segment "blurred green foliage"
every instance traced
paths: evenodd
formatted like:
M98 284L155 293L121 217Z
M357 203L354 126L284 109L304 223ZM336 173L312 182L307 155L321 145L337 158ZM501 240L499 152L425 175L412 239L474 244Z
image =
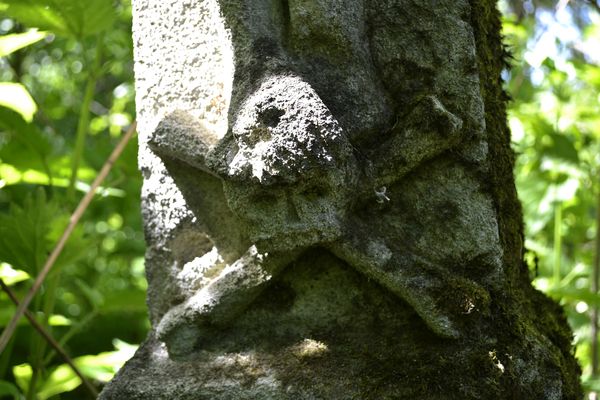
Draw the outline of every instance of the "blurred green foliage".
M134 120L131 23L131 6L129 0L0 0L0 277L22 298L68 223L70 215L115 146L123 132ZM137 169L137 144L133 139L119 159L80 222L31 307L38 319L65 348L81 371L98 385L108 381L135 349L130 343L140 343L149 328L145 306L144 245L139 208L141 177ZM0 355L0 398L31 399L82 399L91 397L80 385L80 380L70 369L23 319L6 351ZM0 327L7 324L15 308L4 293L0 293Z
M134 116L131 27L131 6L128 0L0 0L0 276L21 298L67 224L71 213ZM600 10L593 1L507 0L500 2L505 16L504 34L514 57L513 68L504 75L511 98L509 118L517 160L516 177L526 221L526 256L535 285L564 304L575 335L578 357L584 369L584 382L589 389L600 389L600 381L591 375L591 309L600 305L600 297L590 290L594 265L597 209L600 187ZM144 247L139 208L140 177L136 163L136 143L131 142L81 221L31 309L74 358L76 365L97 384L108 381L134 350L148 330L144 299L143 253ZM29 399L81 399L89 397L70 368L49 348L23 319L8 349L0 357L0 398ZM0 293L0 327L8 322L15 308L4 293Z
M576 354L583 368L583 381L588 390L600 390L600 381L591 374L591 309L600 305L600 296L592 291L592 278L597 250L595 243L597 232L598 200L600 193L600 8L595 1L534 1L508 0L501 3L505 15L504 28L506 42L514 57L512 70L506 72L507 90L514 100L509 105L509 120L514 148L517 154L516 178L526 224L526 256L536 287L558 300L564 306L570 323L575 333Z

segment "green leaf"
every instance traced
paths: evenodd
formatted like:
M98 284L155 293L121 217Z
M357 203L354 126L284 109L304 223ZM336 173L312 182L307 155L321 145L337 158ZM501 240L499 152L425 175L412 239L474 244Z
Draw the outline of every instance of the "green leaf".
M24 270L30 274L37 274L48 253L50 243L46 239L51 222L57 216L57 207L52 203L47 203L44 190L40 188L37 192L35 197L29 196L25 201L22 207L12 204L8 213L0 214L0 260L8 263L17 268Z
M0 380L0 398L7 398L7 395L11 397L15 400L19 400L23 398L22 394L16 386L9 382Z
M70 36L78 38L99 33L109 28L116 19L116 14L111 0L93 0L85 1L63 0L1 0L0 4L7 6L5 13L28 26L51 31L56 34Z
M104 382L108 382L122 366L127 360L131 358L138 347L115 339L114 344L117 350L109 352L100 353L96 355L89 355L77 357L73 360L75 364L85 376ZM81 380L67 364L61 364L52 370L49 376L46 378L38 389L37 394L39 400L45 400L55 395L73 390L81 384ZM13 373L17 382L22 388L26 388L31 378L32 372L31 368L29 364L22 364L13 367Z
M33 117L37 110L37 105L23 84L18 83L6 82L0 82L0 106L4 106L15 111L21 115L25 121L30 122L32 121Z
M552 140L552 144L545 147L544 151L546 155L576 164L579 162L579 158L577 150L574 145L572 141L568 136L555 133L548 134Z
M103 313L139 312L144 312L146 308L145 300L146 296L144 290L134 289L114 291L106 294L103 303L99 305L99 310Z
M18 173L30 170L43 171L44 175L49 172L49 159L53 152L53 148L49 140L48 135L44 134L35 124L26 122L21 115L7 108L0 107L0 131L6 132L4 143L0 144L0 156L4 169L9 166L16 168ZM6 176L1 177L6 181Z
M3 0L0 3L3 7L3 13L13 18L30 27L36 27L45 30L50 30L57 34L68 34L68 31L64 25L64 21L56 11L48 5L49 1L25 0Z
M9 264L4 263L0 263L0 277L7 286L10 286L15 284L26 280L30 278L30 275L25 272L25 271L13 269Z
M600 295L592 293L587 289L580 289L570 286L562 286L560 287L550 287L546 293L557 298L561 298L566 300L577 301L583 301L592 306L600 306Z
M47 32L42 32L35 29L32 29L24 33L13 34L7 35L0 37L0 57L8 55L20 49L30 45L37 42L41 40L47 36Z
M90 355L78 357L74 360L75 364L79 367L84 375L99 381L107 382L111 379L127 360L131 358L139 346L132 345L122 341L115 339L113 344L117 350L115 351L100 353L96 355Z
M50 316L48 320L48 324L51 326L70 326L72 325L72 321L64 316L62 315L54 314Z
M54 368L53 370L47 378L43 382L36 392L38 400L45 400L55 395L73 390L81 384L81 380L66 363ZM13 373L18 383L22 388L28 385L32 375L32 370L30 364L23 364L13 367Z
M25 392L28 388L28 384L31 378L32 372L31 366L26 363L23 364L15 365L12 370L16 382L19 387Z
M39 400L45 400L58 394L71 391L76 388L81 384L81 380L73 371L71 367L65 364L62 364L54 369L50 375L43 382L43 383L36 393Z

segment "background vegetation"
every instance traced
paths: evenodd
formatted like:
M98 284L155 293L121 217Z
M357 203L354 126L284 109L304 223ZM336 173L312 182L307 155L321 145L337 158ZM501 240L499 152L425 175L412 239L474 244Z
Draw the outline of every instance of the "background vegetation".
M22 298L67 224L71 213L134 116L131 27L131 7L128 0L0 0L0 278ZM513 68L504 75L511 97L509 120L518 161L516 175L526 220L528 259L535 285L564 304L575 335L578 357L584 369L584 384L590 389L600 390L600 382L592 371L592 333L591 312L600 305L600 298L592 289L595 264L598 209L600 194L600 17L596 3L580 1L507 1L502 2L506 40L513 55ZM62 344L83 373L99 385L109 379L145 336L148 326L144 301L143 245L139 207L141 178L137 170L135 140L131 141L88 209L31 308L38 319ZM0 398L29 399L81 399L90 397L73 372L23 319L7 350L0 355ZM0 292L0 327L6 325L15 309L5 293Z
M592 370L592 313L600 304L600 298L593 286L594 271L599 268L598 216L600 195L600 7L594 1L526 1L516 0L501 3L505 15L504 30L508 47L513 56L512 69L505 74L507 90L513 99L509 105L509 120L514 148L517 154L516 178L520 198L523 205L526 228L526 257L536 286L563 304L575 334L576 354L583 368L583 381L587 389L600 390L597 372Z
M0 118L0 277L22 298L67 224L70 215L135 115L132 64L131 9L129 1L88 0L7 0L0 3L0 82ZM106 382L145 336L148 326L145 304L143 265L144 246L139 207L141 178L137 168L137 143L132 140L114 167L70 239L62 255L30 309L37 310L38 318L63 345L85 375L97 382ZM0 395L42 399L52 398L81 399L92 397L80 386L80 380L45 343L23 318L7 350L0 355ZM6 325L15 309L5 293L0 293L0 325Z

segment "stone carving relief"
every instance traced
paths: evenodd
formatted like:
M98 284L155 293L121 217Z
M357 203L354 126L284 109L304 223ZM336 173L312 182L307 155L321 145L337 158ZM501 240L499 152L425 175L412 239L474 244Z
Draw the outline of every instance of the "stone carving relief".
M446 338L456 338L464 333L464 321L474 314L488 312L488 288L499 284L502 265L495 209L480 177L487 167L483 104L479 90L472 32L468 23L468 2L440 1L426 13L411 15L402 11L406 1L350 2L346 0L222 1L218 3L232 42L235 64L226 135L219 137L209 122L186 110L177 110L162 120L148 141L149 148L163 160L175 183L189 201L190 216L173 229L166 251L172 253L177 266L166 284L177 295L159 316L157 332L173 356L184 355L201 346L206 331L229 324L295 259L308 248L324 248L411 305L432 331ZM421 18L420 31L408 30L407 19ZM429 45L416 52L411 43L418 40ZM210 191L213 198L200 198Z

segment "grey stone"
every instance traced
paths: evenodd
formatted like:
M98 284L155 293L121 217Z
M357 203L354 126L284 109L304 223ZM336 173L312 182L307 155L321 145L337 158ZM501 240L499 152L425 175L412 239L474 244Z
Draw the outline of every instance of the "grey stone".
M148 302L153 332L104 392L101 399L280 399L491 398L503 376L522 376L515 387L538 385L546 379L541 373L527 374L525 358L553 369L560 353L541 332L531 327L528 348L496 352L502 341L495 329L500 322L498 301L509 286L495 200L487 187L490 170L489 144L469 1L362 0L134 0L135 69L140 140L140 168L144 176L142 207L148 244L147 258ZM560 398L563 389L559 381L543 398ZM465 377L441 376L443 370L464 368Z

